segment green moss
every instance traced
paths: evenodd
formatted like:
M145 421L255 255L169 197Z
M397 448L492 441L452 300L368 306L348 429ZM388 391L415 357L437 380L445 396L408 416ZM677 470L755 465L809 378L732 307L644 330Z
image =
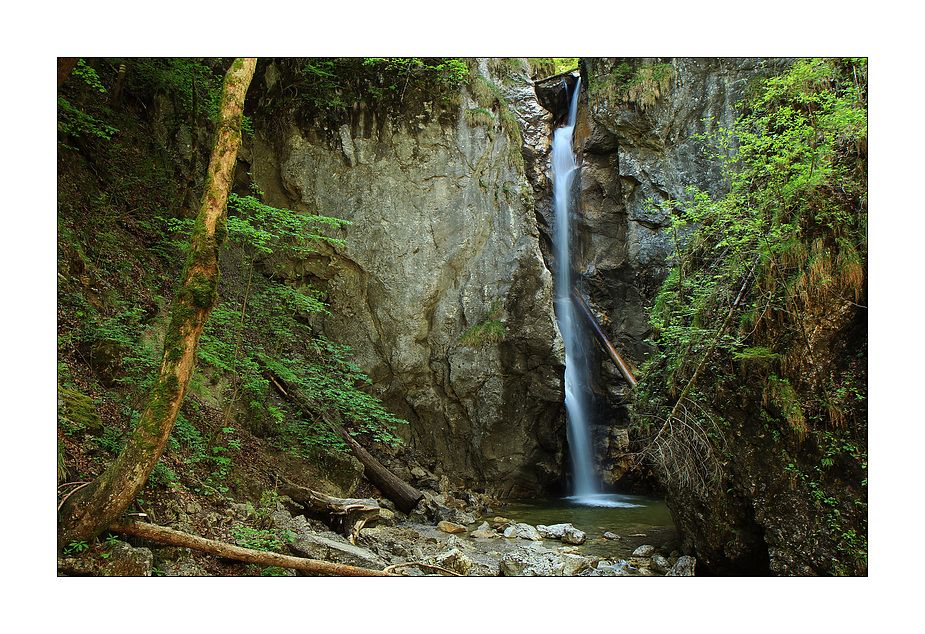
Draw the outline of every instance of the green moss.
M188 293L192 303L196 308L207 309L214 305L217 298L217 293L215 281L202 273L197 271L193 275L185 287L184 292Z
M503 304L503 300L494 300L491 305L487 318L472 326L468 329L460 336L459 341L461 344L474 347L479 347L493 343L497 343L503 340L506 333L504 325L500 320L504 310Z
M59 384L58 389L58 421L61 425L64 432L69 435L79 435L86 433L96 436L102 435L103 429L102 421L91 398L79 392L63 388Z
M466 120L469 125L482 125L489 126L494 123L494 117L490 111L483 108L471 108L466 110Z

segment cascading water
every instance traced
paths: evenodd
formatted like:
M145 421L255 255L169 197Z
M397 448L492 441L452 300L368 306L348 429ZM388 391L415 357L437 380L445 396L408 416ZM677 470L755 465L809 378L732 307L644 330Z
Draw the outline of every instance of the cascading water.
M587 357L578 326L576 311L570 294L573 284L570 241L570 206L572 182L577 169L572 147L572 138L575 125L580 84L579 78L571 101L567 125L555 130L552 143L552 163L556 225L556 253L557 273L555 286L557 319L564 343L566 356L565 385L565 403L568 419L567 429L574 481L573 494L578 499L599 494L599 487L595 475L589 425L589 406L586 388L588 384Z
M567 124L554 132L552 146L552 163L556 225L556 261L555 298L557 319L564 343L566 355L565 386L565 403L568 420L567 432L573 473L573 496L569 498L572 503L586 506L617 507L629 508L639 506L627 495L602 493L600 482L595 473L590 430L591 409L589 355L578 321L578 314L571 295L574 284L571 262L570 226L571 220L570 206L572 185L577 168L572 147L572 138L575 125L580 84L580 78L574 89Z

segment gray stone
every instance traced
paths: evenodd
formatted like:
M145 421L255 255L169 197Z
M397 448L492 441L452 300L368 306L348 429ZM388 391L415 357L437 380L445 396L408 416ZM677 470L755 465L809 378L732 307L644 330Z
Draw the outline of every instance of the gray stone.
M313 315L314 325L330 339L351 346L356 364L372 378L372 392L410 423L397 431L421 453L436 457L447 474L514 494L534 494L561 476L565 440L561 382L564 352L554 317L552 277L543 259L531 185L527 180L520 159L522 153L497 121L491 126L466 124L466 109L477 107L472 95L465 91L454 111L444 111L437 102L407 103L409 113L372 113L329 131L288 126L278 149L258 133L253 140L251 172L271 205L350 220L350 227L329 232L345 241L341 246L321 246L317 257L282 262L277 275L297 287L310 282L325 291L331 313ZM504 71L514 81L505 81L486 65L485 70L510 101L510 111L520 117L531 148L548 143L548 115L538 106L525 73ZM459 339L470 327L496 320L504 332L502 344L491 341L464 343Z
M652 555L656 550L655 546L646 544L641 545L634 550L632 554L635 557L648 557Z
M547 526L538 524L537 529L542 537L550 539L556 539L560 540L564 543L578 545L583 544L586 540L586 533L577 529L570 523L563 523Z
M149 548L135 548L124 542L116 542L111 551L109 556L100 571L100 576L151 576L153 565L153 554Z
M504 529L503 534L505 538L518 538L527 539L533 541L541 541L542 537L535 527L524 523L515 523Z
M191 558L183 558L176 561L164 561L158 566L158 570L165 576L200 577L211 576Z
M666 574L666 576L695 576L696 558L685 555L680 557L677 561Z
M668 560L663 556L655 554L651 558L651 564L650 568L657 572L663 573L667 573L671 567Z
M433 558L434 565L453 571L460 575L464 576L468 575L473 563L466 555L461 552L456 547L448 552L440 554Z
M482 522L469 536L473 538L484 539L498 538L500 536L489 526L488 522Z
M290 551L297 556L327 561L364 568L382 570L387 564L383 559L368 549L353 545L332 533L327 536L315 534L299 533L289 545Z
M499 565L501 576L573 576L590 566L590 559L570 554L558 553L544 549L524 549L504 554Z

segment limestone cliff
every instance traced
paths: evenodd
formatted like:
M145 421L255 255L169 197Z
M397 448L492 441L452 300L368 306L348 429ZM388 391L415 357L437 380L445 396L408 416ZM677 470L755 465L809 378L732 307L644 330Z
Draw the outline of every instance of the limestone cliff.
M833 294L811 298L800 311L803 332L789 344L786 366L774 372L741 362L736 379L718 387L709 414L729 425L717 438L723 458L714 463L714 487L685 487L668 473L658 475L687 552L695 553L705 572L717 574L863 574L866 568L866 290L855 280L857 299L850 301ZM655 350L647 314L674 257L674 236L664 230L670 225L670 211L660 202L691 200L690 186L718 197L727 183L713 147L701 135L730 127L742 111L740 104L761 76L776 75L789 66L789 60L721 59L613 59L585 59L581 82L589 88L583 104L581 206L584 240L581 253L582 287L604 328L633 365L640 366ZM624 381L602 354L598 391L602 415L595 437L604 481L621 478L625 465L620 444L614 445L615 431L631 425L623 403ZM793 386L807 416L818 401L827 403L810 434L799 420L775 426L775 421L787 419L787 403L774 391L782 380ZM825 257L852 253L810 221L801 231L815 237L814 260L821 267ZM858 193L838 194L849 215L867 214L863 177ZM860 173L865 173L863 148L846 151L845 161L858 161ZM773 347L784 331L771 328L758 343ZM851 276L863 281L863 273L852 263ZM856 421L846 429L845 417ZM630 89L629 75L638 80Z
M503 97L487 100L470 87L448 105L409 94L399 111L364 104L332 130L319 122L288 120L272 142L268 129L258 130L251 151L251 173L271 204L348 220L352 223L341 235L345 243L310 259L287 262L279 273L292 285L309 284L324 291L331 313L317 318L315 326L333 340L352 347L359 367L372 378L375 393L411 426L402 433L411 447L436 459L436 473L498 493L537 494L561 477L565 435L560 380L563 371L561 345L552 309L552 279L541 254L531 187L525 176L520 129L526 133L528 146L548 137L548 115L537 104L525 70L496 69L483 60L473 70L478 82ZM516 129L510 127L513 112L521 117Z

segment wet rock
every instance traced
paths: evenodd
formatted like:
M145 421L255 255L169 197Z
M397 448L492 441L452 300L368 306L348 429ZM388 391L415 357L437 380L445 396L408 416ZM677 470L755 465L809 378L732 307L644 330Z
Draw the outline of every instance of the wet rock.
M618 535L609 531L608 531L603 534L603 538L611 540L621 540L622 538Z
M666 576L694 576L695 573L696 559L691 556L684 555L678 559L678 560L667 573Z
M147 548L134 548L125 542L116 542L107 561L100 570L100 576L117 576L121 577L134 576L151 576L153 565L153 552Z
M651 557L651 565L650 567L653 571L661 573L667 573L671 567L670 563L665 557L656 554Z
M633 551L632 555L635 557L648 557L652 555L656 550L655 546L647 544L645 544L638 547Z

